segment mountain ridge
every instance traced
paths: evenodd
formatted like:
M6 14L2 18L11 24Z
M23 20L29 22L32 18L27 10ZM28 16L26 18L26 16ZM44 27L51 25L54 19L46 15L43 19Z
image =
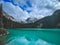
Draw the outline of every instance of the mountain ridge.
M22 23L21 21L21 23L17 21L12 17L8 15L8 14L1 10L0 11L2 12L1 15L3 15L2 20L3 18L3 22L4 28L60 28L60 19L59 21L60 17L60 10L57 10L50 16L45 17L36 21L32 23ZM28 18L28 20L29 20L29 19Z

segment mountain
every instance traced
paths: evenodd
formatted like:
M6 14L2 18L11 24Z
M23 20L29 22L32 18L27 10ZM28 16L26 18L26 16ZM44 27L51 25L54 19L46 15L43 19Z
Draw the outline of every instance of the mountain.
M2 11L2 15L1 13L2 17L3 21L2 19L3 23L3 27L6 28L22 28L33 27L32 24L28 23L20 22L16 21L13 17L9 16L7 13Z
M37 24L37 27L46 28L60 28L60 19L59 21L60 17L60 10L56 10L51 16L48 16L39 20L34 23Z
M25 21L21 21L23 20L18 21L13 17L8 14L4 11L2 11L3 16L9 20L11 20L15 22L21 23L22 23L22 24L27 22Z
M56 10L51 16L48 16L38 20L35 18L29 18L24 22L28 22L26 23L22 22L24 21L19 22L15 20L12 16L10 16L5 12L1 10L1 5L0 8L0 19L2 14L2 17L3 21L2 19L4 28L60 28L60 19L59 21L60 17L60 10ZM1 12L2 12L2 13L1 14ZM33 23L32 24L32 22L33 22Z
M12 16L8 15L7 13L3 11L3 16L5 16L5 18L9 19L15 22L18 22L23 24L24 22L24 24L27 23L33 23L38 20L37 18L33 17L26 18L28 19L24 21L19 21L15 20Z
M13 17L7 14L6 12L2 11L2 14L4 17L13 21L16 21Z
M34 17L31 17L27 18L26 22L29 23L33 23L38 20L38 19Z
M11 20L4 19L4 22L5 23L4 25L6 28L60 28L60 20L59 19L60 19L60 10L57 10L51 16L48 16L41 19L40 19L36 21L34 23L24 23L22 24L23 23L16 22ZM30 20L30 18L27 21L29 21ZM34 21L34 20L33 21ZM5 22L6 22L6 23Z

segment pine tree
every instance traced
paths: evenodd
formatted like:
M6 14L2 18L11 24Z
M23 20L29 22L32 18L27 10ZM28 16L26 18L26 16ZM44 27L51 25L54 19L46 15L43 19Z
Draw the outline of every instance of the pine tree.
M3 20L2 9L2 4L0 4L0 28L3 28Z

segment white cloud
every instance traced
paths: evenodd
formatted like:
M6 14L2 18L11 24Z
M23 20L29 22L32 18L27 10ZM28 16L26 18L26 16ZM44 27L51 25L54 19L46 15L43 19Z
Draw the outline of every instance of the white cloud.
M0 0L0 3L3 3L3 0Z
M19 20L23 20L24 18L24 20L28 17L28 13L24 11L18 6L14 6L12 3L8 2L4 2L3 5L3 10L9 14L10 15L14 17L15 19Z
M55 5L55 9L60 9L60 2L59 2Z
M30 0L33 7L32 7L33 8L31 14L37 16L41 15L45 17L45 16L49 16L52 15L52 14L57 8L60 8L60 6L59 6L60 4L59 5L57 0L46 0L44 1L44 0L37 0L37 1L36 0L33 0L34 1ZM60 3L60 2L59 3ZM56 5L57 5L57 6ZM56 7L56 8L55 8ZM40 16L41 17L41 16Z
M26 3L27 0L13 0L15 4L19 5L17 6L16 6L9 2L4 2L3 5L3 10L7 12L8 14L12 16L17 20L25 20L29 17L33 17L40 18L40 19L46 16L48 16L52 14L55 10L60 9L60 2L59 2L56 0L44 0L46 1L42 0L29 0L32 6L33 7L29 7ZM25 11L24 11L18 6L23 6L24 5L28 6L27 7ZM29 13L26 11L28 10L32 11Z
M26 4L26 0L13 0L14 4L21 5L22 5Z

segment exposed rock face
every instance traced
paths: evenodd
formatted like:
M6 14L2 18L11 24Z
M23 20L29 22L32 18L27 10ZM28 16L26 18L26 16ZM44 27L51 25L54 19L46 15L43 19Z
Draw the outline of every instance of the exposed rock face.
M38 19L34 17L31 17L27 19L26 22L29 23L33 23L37 21Z
M7 14L6 12L2 11L2 14L4 17L13 21L16 21L13 17Z

